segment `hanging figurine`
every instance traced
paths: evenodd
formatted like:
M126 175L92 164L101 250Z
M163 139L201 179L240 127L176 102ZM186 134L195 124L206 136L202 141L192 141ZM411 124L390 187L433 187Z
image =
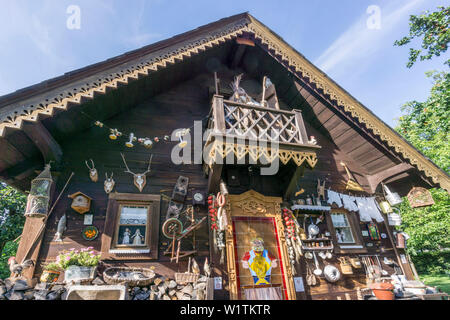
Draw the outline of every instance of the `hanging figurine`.
M62 242L62 237L65 230L66 232L67 228L67 221L66 214L64 214L60 219L57 226L57 231L55 235L55 241L58 242Z
M324 200L326 200L325 195L325 185L326 181L322 182L324 183L322 185L320 179L318 179L318 183L317 188L318 199L320 199L320 198Z
M150 158L147 171L143 173L135 173L131 171L130 170L127 165L124 155L121 153L122 158L124 163L127 170L124 172L132 174L134 178L134 185L138 188L141 193L146 184L146 174L152 171L150 168L152 163L153 153L150 157Z
M150 149L152 148L153 144L152 140L149 138L140 138L139 137L138 142L142 144L145 148ZM156 137L155 140L155 142L158 142L159 141Z
M98 180L98 172L92 159L90 159L92 165L92 169L89 165L87 161L85 161L87 168L88 166L89 172L89 176L90 178L93 182L97 182Z
M115 140L123 134L116 129L110 129L110 133L109 137L111 140Z
M111 173L111 177L110 175L109 179L107 173L105 173L106 179L104 182L104 189L107 194L111 193L114 188L115 184L115 181L113 179L113 173Z

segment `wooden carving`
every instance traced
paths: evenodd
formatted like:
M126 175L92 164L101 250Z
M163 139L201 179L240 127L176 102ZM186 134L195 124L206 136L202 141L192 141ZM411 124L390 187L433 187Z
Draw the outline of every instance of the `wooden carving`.
M414 208L420 207L429 206L433 205L435 203L430 192L427 189L419 187L415 187L408 193L407 197L411 207Z
M344 182L346 183L346 188L347 190L358 191L364 191L364 190L358 183L355 179L353 179L351 174L349 170L344 162L339 163L345 168L348 177L348 181Z
M152 171L150 168L152 163L153 153L150 157L150 158L147 170L143 173L135 173L130 170L127 165L124 155L121 153L122 158L124 163L127 170L124 172L132 174L134 179L134 184L138 189L141 193L146 184L146 174Z
M326 184L325 180L322 185L320 179L318 179L317 192L319 199L321 196L323 200L326 200L325 195L325 182Z

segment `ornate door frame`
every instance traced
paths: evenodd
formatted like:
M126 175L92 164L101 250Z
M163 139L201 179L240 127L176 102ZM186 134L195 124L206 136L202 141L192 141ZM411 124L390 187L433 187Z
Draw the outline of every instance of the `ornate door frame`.
M284 281L286 286L287 300L295 300L296 297L291 266L289 262L283 223L282 222L281 208L282 198L278 197L271 197L265 196L253 190L251 190L239 195L227 195L226 207L228 224L226 231L226 243L227 265L229 280L230 300L238 300L238 294L239 292L236 265L235 247L234 242L232 217L261 217L274 218L278 234L280 246L281 260L284 270Z

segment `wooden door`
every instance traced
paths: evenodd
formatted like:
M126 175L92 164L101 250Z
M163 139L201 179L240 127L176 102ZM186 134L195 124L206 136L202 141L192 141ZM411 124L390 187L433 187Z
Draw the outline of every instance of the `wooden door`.
M251 190L240 195L227 195L227 202L228 224L226 232L226 242L227 264L229 277L230 295L231 300L262 299L269 299L273 300L280 299L296 299L291 268L289 263L281 215L280 205L283 199L276 197L266 197L252 190Z

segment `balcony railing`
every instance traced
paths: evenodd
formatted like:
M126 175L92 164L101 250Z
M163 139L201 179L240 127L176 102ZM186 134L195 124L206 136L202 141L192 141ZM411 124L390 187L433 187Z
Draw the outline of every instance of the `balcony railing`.
M249 153L256 161L263 155L270 162L279 156L284 164L292 158L299 165L306 159L313 168L317 160L315 152L320 146L309 143L302 115L300 110L287 111L264 107L252 104L244 104L224 99L222 96L215 95L212 104L211 116L207 127L212 131L207 141L207 145L221 136L220 146L211 152L211 156L215 156L214 152L218 152L224 157L232 150L238 158ZM279 152L271 152L275 143ZM272 147L261 147L262 143ZM229 145L232 138L233 143Z

